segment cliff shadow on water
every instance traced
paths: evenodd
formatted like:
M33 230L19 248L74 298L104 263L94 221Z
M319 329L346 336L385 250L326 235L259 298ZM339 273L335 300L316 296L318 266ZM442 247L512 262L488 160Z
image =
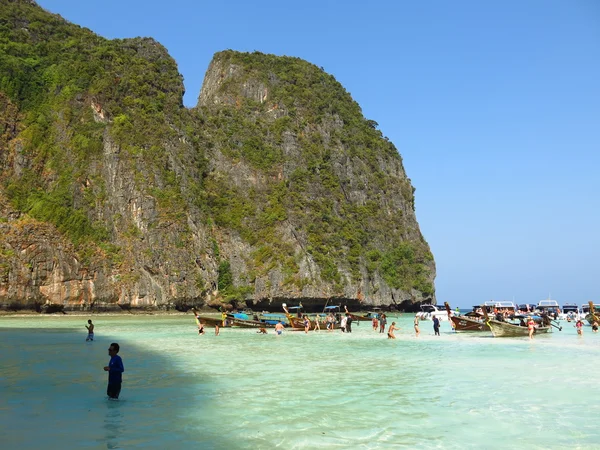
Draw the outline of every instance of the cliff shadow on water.
M222 381L206 375L202 369L202 345L206 343L206 337L196 335L193 321L174 332L167 330L177 326L173 320L148 318L146 324L121 318L92 318L97 323L95 342L86 342L85 318L0 318L0 352L3 356L0 383L0 433L3 437L3 448L38 448L42 436L45 448L178 448L236 448L224 435L218 435L204 426L219 415L218 406L223 401L215 401L213 397L223 390ZM106 397L107 373L102 370L109 360L107 349L111 342L119 342L125 367L122 392L119 401L108 401ZM185 352L198 364L182 365L181 346L185 346ZM147 331L143 334L154 338L141 343L136 336L141 327ZM179 330L183 332L176 347L166 336L171 333L177 336ZM163 345L151 345L159 340Z

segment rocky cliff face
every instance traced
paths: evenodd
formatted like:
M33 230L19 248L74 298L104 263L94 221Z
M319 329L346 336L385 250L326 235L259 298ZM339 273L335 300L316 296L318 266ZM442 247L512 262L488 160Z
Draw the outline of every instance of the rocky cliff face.
M0 59L1 72L10 72L13 76L0 82L0 306L11 309L64 310L115 310L135 308L169 309L234 304L276 309L284 302L301 301L308 308L333 301L346 303L352 308L394 304L403 307L434 298L435 265L415 218L413 190L396 149L362 114L358 106L333 77L300 59L228 51L217 54L209 66L196 109L182 107L183 86L174 62L161 45L150 39L107 41L45 12L30 2L9 2L0 18L8 31L4 37L19 44L21 52L38 61L33 68L14 54ZM64 50L66 33L77 51ZM32 88L31 78L42 83L43 89Z

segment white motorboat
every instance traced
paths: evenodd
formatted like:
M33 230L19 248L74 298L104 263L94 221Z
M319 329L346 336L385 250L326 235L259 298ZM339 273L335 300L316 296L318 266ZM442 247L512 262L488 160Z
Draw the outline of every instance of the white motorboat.
M558 317L560 321L561 320L577 320L581 312L577 304L571 303L565 303L562 307L561 311Z
M421 311L416 314L417 318L418 316L420 320L433 320L433 317L437 317L441 321L448 321L448 312L444 309L441 308L436 305L428 304L421 304Z
M548 300L543 300L539 301L536 307L536 311L541 314L545 313L554 318L557 319L560 310L560 306L556 300L546 299Z

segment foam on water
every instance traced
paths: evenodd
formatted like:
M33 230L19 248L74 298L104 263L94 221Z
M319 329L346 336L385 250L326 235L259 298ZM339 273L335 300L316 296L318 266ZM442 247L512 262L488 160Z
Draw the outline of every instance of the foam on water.
M95 316L96 341L85 343L87 317L0 317L0 434L3 449L43 447L47 449L80 448L209 448L213 449L309 448L486 448L599 448L600 393L595 380L600 364L600 336L587 327L582 338L564 321L564 331L534 338L499 339L486 334L454 334L444 322L441 337L434 337L430 322L421 322L422 336L415 338L410 316L393 319L402 326L395 341L371 330L370 322L354 323L353 334L286 332L281 336L256 334L252 329L222 329L220 336L197 334L192 316ZM119 402L105 400L107 348L112 341L119 341L126 370Z

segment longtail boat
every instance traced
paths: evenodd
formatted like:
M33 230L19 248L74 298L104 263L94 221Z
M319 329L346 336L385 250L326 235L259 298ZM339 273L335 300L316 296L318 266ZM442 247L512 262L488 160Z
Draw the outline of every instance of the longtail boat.
M305 331L304 321L304 317L298 317L290 313L288 308L284 303L283 308L292 331ZM317 318L310 318L309 316L310 328L308 329L314 329ZM326 323L323 319L319 322L321 331L326 329ZM338 323L333 323L333 329L339 327ZM290 307L295 308L300 312L299 315L303 316L299 307Z
M250 312L239 312L235 313L227 313L227 319L234 327L247 328L275 328L276 325L280 320L284 326L289 328L291 325L285 322L284 317L279 317L276 321L271 314L268 318L262 315L262 314Z
M232 326L236 327L247 328L273 328L276 326L269 323L260 320L244 319L234 317L230 318L231 322L232 322Z
M585 317L585 318L591 326L595 322L600 323L600 305L596 304L595 304L591 301L588 302L589 308L589 312Z
M526 337L530 334L527 325L525 325L525 319L533 318L537 324L534 330L534 334L548 333L554 325L558 330L563 329L552 324L551 321L547 315L541 316L514 316L514 320L520 320L519 324L489 318L486 308L483 308L483 312L487 323L494 337Z
M192 311L197 320L205 326L210 327L214 327L217 325L220 327L231 327L231 322L227 320L227 316L222 313L221 318L210 316L205 316L199 315L193 308Z
M486 331L490 331L490 328L484 319L484 316L474 312L474 315L454 315L449 306L448 302L444 302L445 307L454 329L457 332L463 332L472 331L477 332Z

